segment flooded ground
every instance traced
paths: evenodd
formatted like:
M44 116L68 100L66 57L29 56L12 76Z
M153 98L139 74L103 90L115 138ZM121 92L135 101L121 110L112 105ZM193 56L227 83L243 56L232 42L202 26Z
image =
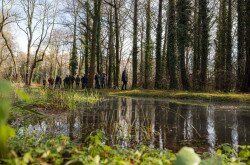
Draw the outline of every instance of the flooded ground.
M240 108L236 106L219 104L221 105L207 104L202 106L194 105L189 105L181 104L165 99L126 98L121 97L117 98L111 98L87 108L82 108L76 111L60 113L54 113L46 112L47 117L41 118L32 115L28 115L23 118L17 118L10 121L12 126L17 127L18 134L22 134L26 128L30 133L34 131L38 134L43 133L55 135L62 134L69 136L74 140L84 139L91 131L100 130L104 132L107 138L104 142L110 145L120 144L125 147L134 147L135 145L142 144L158 148L166 148L174 150L178 150L183 146L191 146L200 151L208 151L213 153L218 145L224 143L230 143L235 147L239 145L249 144L250 140L250 109L246 108Z

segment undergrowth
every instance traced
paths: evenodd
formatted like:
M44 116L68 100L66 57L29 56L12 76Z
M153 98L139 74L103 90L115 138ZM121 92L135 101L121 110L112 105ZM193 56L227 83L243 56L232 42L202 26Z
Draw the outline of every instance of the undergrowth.
M94 132L82 143L78 143L72 142L67 136L61 136L52 138L45 135L37 137L35 134L31 136L27 134L21 137L16 137L10 140L9 144L11 151L5 159L2 159L2 163L18 165L17 164L68 164L79 164L77 165L86 164L91 164L95 165L102 164L142 164L164 164L169 165L173 164L180 165L194 165L199 164L203 165L218 164L249 164L250 152L250 146L239 146L238 153L227 144L222 145L211 158L207 152L202 155L196 154L192 148L184 147L176 154L169 150L156 149L146 146L138 146L135 148L124 148L120 146L109 146L104 143L105 139L101 131L98 132Z

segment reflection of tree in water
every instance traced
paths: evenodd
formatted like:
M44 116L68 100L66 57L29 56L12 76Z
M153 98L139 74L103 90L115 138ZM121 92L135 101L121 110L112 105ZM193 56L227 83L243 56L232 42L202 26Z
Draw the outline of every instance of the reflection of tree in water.
M123 147L127 147L128 146L128 142L130 139L131 126L132 104L132 99L128 98L120 98L122 99L118 99L118 126L117 137L119 141L119 145L120 143Z
M206 111L207 115L207 129L208 135L207 137L209 145L209 152L212 154L216 153L215 152L216 138L215 123L214 111L214 107L212 106L208 106Z
M238 142L238 125L237 112L235 109L232 116L233 120L233 122L231 134L233 147L237 152L238 148L237 150Z
M184 132L183 130L184 135L184 139L191 140L193 137L193 118L192 111L190 106L188 106L185 120L184 121Z
M68 118L69 128L69 136L72 140L74 137L74 133L73 135L75 120L75 115L74 111L72 111L69 116Z

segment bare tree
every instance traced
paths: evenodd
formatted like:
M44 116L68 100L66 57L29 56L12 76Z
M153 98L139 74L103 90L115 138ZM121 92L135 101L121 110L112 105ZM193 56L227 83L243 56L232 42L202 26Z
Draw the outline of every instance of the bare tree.
M1 12L0 17L1 15L0 24L0 31L1 35L5 42L5 45L8 49L10 53L11 57L14 67L14 71L15 71L14 76L15 80L17 78L17 74L16 63L14 54L11 43L7 36L5 30L4 32L4 27L8 26L9 24L14 22L14 20L15 14L11 12L13 4L13 0L2 0L1 8Z
M37 1L39 0L20 0L20 7L22 8L23 14L17 21L17 26L18 24L19 29L25 33L27 38L27 52L25 70L25 85L31 85L33 73L38 63L44 60L44 57L50 43L56 17L57 11L56 2L50 2L47 0Z

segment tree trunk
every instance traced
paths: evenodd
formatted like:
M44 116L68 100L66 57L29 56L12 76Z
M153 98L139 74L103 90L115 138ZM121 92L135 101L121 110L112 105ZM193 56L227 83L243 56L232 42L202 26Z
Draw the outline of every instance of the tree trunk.
M144 86L144 82L145 68L145 58L144 43L144 22L142 17L141 22L141 30L140 45L140 51L141 49L140 56L140 83L139 81L140 85L138 86L142 87Z
M236 88L237 90L241 90L242 88L244 77L244 59L246 55L245 52L245 46L244 48L245 42L245 17L244 0L238 0L237 8L238 16L238 28L237 26L238 37L237 50L238 48L237 61L237 81Z
M201 32L201 36L200 34L201 40L200 47L201 61L201 65L200 82L200 90L204 91L206 89L207 79L207 67L208 61L209 37L209 26L208 9L208 0L200 0L199 6L199 15L201 22L200 21Z
M162 76L162 67L161 69L162 65L162 14L163 0L159 0L159 4L158 17L157 32L156 45L156 65L155 82L155 88L157 89L161 88Z
M232 33L231 35L232 31L232 0L228 0L228 6L227 23L227 28L226 49L226 66L225 85L225 91L229 92L232 88Z
M113 31L114 33L113 28L113 21L112 16L113 18L112 6L110 6L109 22L109 49L108 58L109 56L108 62L109 60L108 71L108 87L111 88L112 88L113 83L112 78L113 80L113 63L114 51L114 47L113 42L114 40Z
M190 20L189 16L191 12L190 9L190 1L188 0L178 0L177 3L177 41L179 56L179 64L181 76L182 88L185 90L189 90L189 83L187 75L185 60L186 49L189 45L189 39L188 34L189 36L189 31L190 23L189 25Z
M249 26L246 30L246 55L245 72L245 79L243 89L244 92L250 92L250 29ZM250 0L247 0L247 6L246 11L247 9L246 15L247 13L246 21L246 25L250 25Z
M151 0L147 0L146 11L146 35L145 52L145 77L144 88L148 89L150 85L150 81L152 73L152 55L151 32Z
M137 56L138 50L137 45L138 35L137 37L138 33L138 0L135 0L134 3L134 11L133 28L133 57L132 55L133 59L133 75L132 88L136 88L137 86L137 69L138 61Z
M1 30L1 34L9 51L11 56L11 57L14 67L15 74L14 75L14 80L17 80L17 74L18 76L17 69L16 62L14 54L10 45L9 44L8 40L4 34L3 30L2 32Z
M215 61L215 89L218 90L223 90L225 85L225 73L226 55L226 51L227 47L226 46L227 32L226 15L227 14L226 9L226 0L222 0L220 5L219 14L217 36L217 43Z
M198 16L198 9L199 11L198 3L199 5L198 0L195 0L194 13L194 27L193 42L194 40L193 47L193 67L192 76L193 86L193 90L198 90L199 88L199 83L200 65L200 51L199 47L200 41L200 30Z
M169 0L169 8L168 19L169 23L168 26L168 35L167 52L167 58L169 73L170 80L169 89L176 89L178 88L178 84L176 74L176 55L175 48L176 42L175 25L175 0Z
M88 75L89 73L89 49L90 47L89 42L91 37L90 32L91 27L90 26L90 18L89 9L90 11L89 6L89 1L87 0L86 5L86 25L85 40L85 74Z
M97 35L96 44L96 48L97 64L97 71L100 75L101 68L100 70L101 66L101 60L102 56L101 49L101 19L99 15L98 17L98 21L97 19L98 24L96 25L98 25L97 30ZM101 5L98 5L98 9L96 9L100 12L101 10ZM100 13L98 14L100 15Z
M119 6L117 1L115 0L114 0L115 10L115 26L116 42L115 46L116 52L115 50L116 56L115 54L116 58L115 72L115 76L114 83L115 87L118 87L119 86L119 82L120 68L120 53L119 55L120 49L120 33L119 29L120 31L119 24Z
M96 51L97 46L96 41L97 43L98 33L98 24L100 20L100 9L99 11L102 1L103 0L94 0L94 16L93 20L92 37L91 48L90 67L90 71L88 84L89 88L93 88L94 79L96 68L96 55L97 49Z
M76 39L77 23L77 15L78 14L74 13L75 14L74 18L75 16L74 21L74 27L73 38L72 53L70 61L70 72L73 77L74 75L75 77L76 73L78 67L77 52Z

